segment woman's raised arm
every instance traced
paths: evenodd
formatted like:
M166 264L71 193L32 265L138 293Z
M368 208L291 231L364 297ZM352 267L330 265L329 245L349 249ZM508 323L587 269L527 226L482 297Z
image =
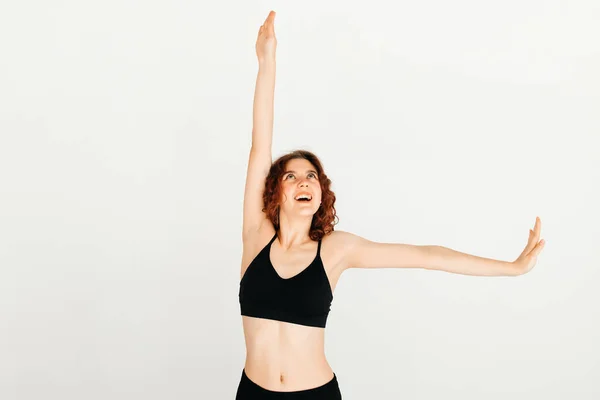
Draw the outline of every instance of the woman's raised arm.
M271 11L259 30L255 48L259 65L254 96L253 115L252 144L250 151L244 197L243 220L243 239L247 238L259 229L266 217L262 210L263 206L263 194L265 182L272 162L272 156L271 152L273 127L275 77L276 67L276 40L274 26L275 12Z

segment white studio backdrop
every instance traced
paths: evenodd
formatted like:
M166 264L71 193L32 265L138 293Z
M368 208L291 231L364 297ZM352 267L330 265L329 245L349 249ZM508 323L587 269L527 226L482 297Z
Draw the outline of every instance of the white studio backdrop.
M258 66L254 47L258 29L271 9L276 11L277 61L273 157L300 147L317 153L333 183L340 228L375 241L438 245L484 257L513 261L525 246L536 216L541 216L545 248L531 273L517 277L479 277L424 270L374 269L345 271L337 286L326 333L326 352L346 400L381 399L600 399L600 142L600 6L597 1L514 0L494 3L477 1L378 2L350 1L255 2L121 1L4 2L0 7L0 394L1 400L233 399L244 363L245 349L238 299L243 191L251 139L253 94Z

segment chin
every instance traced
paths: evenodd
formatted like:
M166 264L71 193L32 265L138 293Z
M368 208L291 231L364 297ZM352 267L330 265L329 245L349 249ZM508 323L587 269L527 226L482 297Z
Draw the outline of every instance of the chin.
M304 216L312 216L316 214L318 210L319 209L311 209L305 208L307 209L300 210L299 214Z

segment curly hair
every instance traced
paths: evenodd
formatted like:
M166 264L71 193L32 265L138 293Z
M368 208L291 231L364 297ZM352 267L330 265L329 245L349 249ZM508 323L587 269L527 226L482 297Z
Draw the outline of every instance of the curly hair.
M279 229L279 200L281 197L281 179L288 161L299 158L308 160L316 169L322 192L321 206L313 216L309 233L309 237L313 240L319 240L334 230L334 226L339 222L334 205L336 198L335 193L330 190L331 182L323 170L322 164L317 156L310 151L302 150L295 150L280 157L275 161L272 164L265 182L265 189L263 193L263 211L271 221L277 232Z

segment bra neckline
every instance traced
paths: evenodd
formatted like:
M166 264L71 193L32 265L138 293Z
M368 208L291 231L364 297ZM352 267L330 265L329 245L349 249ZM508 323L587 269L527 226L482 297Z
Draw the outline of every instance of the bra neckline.
M308 266L307 266L298 273L288 278L281 277L275 268L271 260L270 256L272 244L277 237L277 231L274 236L271 240L266 250L267 254L267 259L271 268L271 269L279 280L286 281L292 280L298 277L307 271L312 265L316 263L316 262L320 256L320 246L321 244L319 239L319 241L316 254L314 258Z

